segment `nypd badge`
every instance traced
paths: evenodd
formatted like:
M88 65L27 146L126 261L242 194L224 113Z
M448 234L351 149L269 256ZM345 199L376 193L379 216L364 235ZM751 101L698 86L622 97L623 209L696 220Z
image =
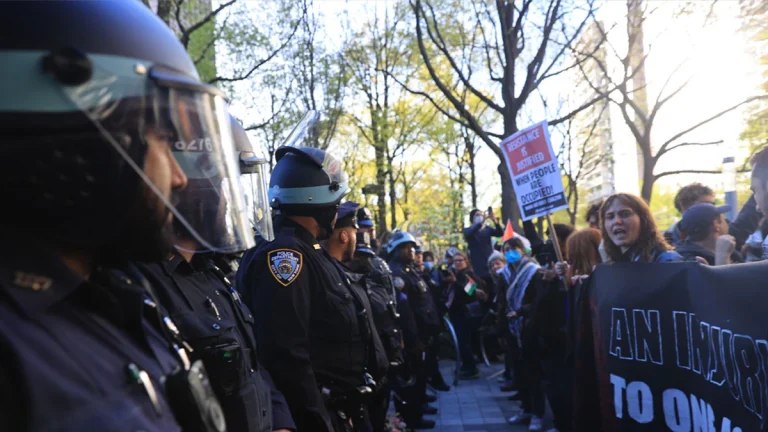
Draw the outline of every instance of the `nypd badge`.
M268 257L270 270L275 279L284 286L290 285L297 277L300 273L303 265L303 255L297 251L289 249L278 249L269 252Z
M393 281L394 286L398 289L401 290L405 287L405 281L401 278L399 277L395 277Z

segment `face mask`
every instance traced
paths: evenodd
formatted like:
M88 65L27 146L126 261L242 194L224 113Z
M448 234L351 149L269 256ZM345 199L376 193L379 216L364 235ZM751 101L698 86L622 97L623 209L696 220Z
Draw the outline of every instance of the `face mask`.
M505 257L506 257L508 263L514 264L520 261L522 257L521 253L519 251L515 250L510 250L505 253Z
M474 219L474 223L477 224L482 223L483 221L483 217L481 216L476 216Z
M426 262L424 262L423 265L426 270L432 270L434 267L434 263L430 261Z
M503 274L505 269L503 267L497 270L496 269L496 273L500 275Z

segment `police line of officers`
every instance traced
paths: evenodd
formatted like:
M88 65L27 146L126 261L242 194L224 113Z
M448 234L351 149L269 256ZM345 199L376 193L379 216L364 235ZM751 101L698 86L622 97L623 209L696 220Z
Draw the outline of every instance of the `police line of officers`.
M408 233L396 232L384 250L389 265L375 254L375 234L369 210L342 200L349 186L339 161L320 149L289 146L279 147L267 194L265 162L254 157L242 126L229 115L221 91L200 81L195 66L173 33L145 5L133 0L86 2L0 2L0 142L0 175L4 197L0 220L0 431L314 431L383 430L391 395L409 427L434 427L423 415L435 412L425 388L428 380L438 390L448 390L437 368L436 345L440 314L431 295L440 288L413 266L415 239Z

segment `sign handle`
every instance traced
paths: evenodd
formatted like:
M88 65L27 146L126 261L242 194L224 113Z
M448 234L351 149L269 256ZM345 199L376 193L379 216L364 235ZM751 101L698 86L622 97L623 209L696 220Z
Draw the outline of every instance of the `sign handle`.
M564 260L557 235L553 225L550 218L549 212L546 216L546 219L549 226L550 234L551 239L552 239L556 255L558 262L563 262Z

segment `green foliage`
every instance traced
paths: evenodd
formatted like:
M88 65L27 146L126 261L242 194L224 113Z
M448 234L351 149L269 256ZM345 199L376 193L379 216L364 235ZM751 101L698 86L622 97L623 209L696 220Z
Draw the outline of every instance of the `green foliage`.
M749 50L755 55L759 57L759 61L762 67L762 73L763 81L758 92L768 95L768 3L762 0L739 0L744 23L743 28L750 38ZM764 100L751 105L746 129L741 133L740 138L749 143L751 153L768 144L768 105Z

